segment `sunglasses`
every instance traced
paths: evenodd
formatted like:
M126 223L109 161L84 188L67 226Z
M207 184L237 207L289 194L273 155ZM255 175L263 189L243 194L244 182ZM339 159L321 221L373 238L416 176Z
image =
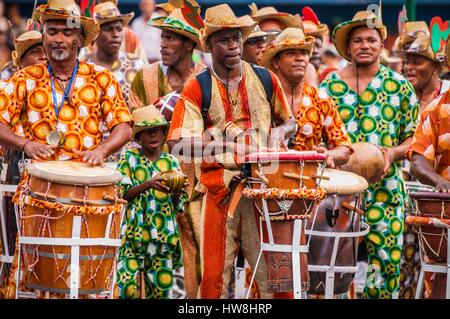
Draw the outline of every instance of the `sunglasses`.
M260 36L262 37L257 37L251 38L246 41L246 44L250 45L254 45L261 42L266 42L268 41L268 37L266 36Z

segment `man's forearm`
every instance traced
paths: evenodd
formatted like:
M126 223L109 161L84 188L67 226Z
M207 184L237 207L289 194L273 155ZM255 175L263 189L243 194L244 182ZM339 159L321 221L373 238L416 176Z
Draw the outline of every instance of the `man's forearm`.
M202 157L206 154L215 155L227 152L227 150L234 150L234 142L218 141L205 141L200 138L180 138L182 139L168 141L168 145L170 149L172 154L188 156L193 157Z
M5 147L8 148L17 150L21 150L26 142L27 142L27 139L23 137L17 135L12 132L10 128L3 123L0 123L0 144Z
M131 127L129 123L120 123L113 128L108 138L102 143L98 147L102 149L106 155L104 156L106 157L120 150L127 142L131 140L132 135L132 131Z
M406 139L403 143L396 147L393 147L392 149L394 153L393 161L396 161L401 160L406 158L406 154L411 145L412 141L413 138L411 137L407 139Z
M445 180L443 177L436 173L435 169L431 163L423 155L416 153L414 153L411 160L411 171L413 174L421 183L429 185L436 186L440 182Z

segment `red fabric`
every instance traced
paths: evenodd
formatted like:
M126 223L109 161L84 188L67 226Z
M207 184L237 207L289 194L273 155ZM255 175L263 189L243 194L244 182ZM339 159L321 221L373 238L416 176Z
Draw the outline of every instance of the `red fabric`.
M255 162L259 160L264 161L275 161L273 160L280 161L324 161L327 155L320 153L309 151L302 152L300 151L290 151L288 152L261 152L250 154L245 157L245 162Z

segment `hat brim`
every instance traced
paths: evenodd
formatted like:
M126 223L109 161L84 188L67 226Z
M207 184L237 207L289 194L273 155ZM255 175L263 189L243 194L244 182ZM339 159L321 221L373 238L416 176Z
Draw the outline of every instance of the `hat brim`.
M20 61L25 53L31 48L36 45L40 44L44 43L43 42L42 38L32 38L34 39L29 39L22 41L16 45L16 49L18 62L20 62Z
M120 20L123 22L123 26L127 26L133 18L134 16L134 12L130 12L132 13L122 14L120 16L116 16L107 18L96 18L96 19L100 26L106 23Z
M195 35L185 30L178 28L171 26L173 25L169 25L162 23L156 22L154 25L153 21L150 25L159 29L173 32L183 36L193 41L196 45L195 49L202 50L202 46L200 41L199 36L195 36Z
M448 67L450 68L450 36L447 40L446 44L445 53L445 61Z
M137 134L150 128L163 127L167 127L167 129L170 125L170 122L166 122L168 123L163 123L155 125L134 125L132 129L132 134L133 140Z
M406 59L406 57L408 54L412 54L421 56L426 58L434 62L440 62L433 54L430 50L424 51L420 51L404 50L400 50L398 51L393 51L394 53L402 59Z
M313 51L314 41L315 41L314 37L306 36L304 43L287 42L283 43L276 44L272 44L265 48L261 53L259 60L259 64L267 68L272 71L275 71L272 65L272 61L275 56L279 53L286 50L294 49L307 50L309 53L310 58Z
M223 25L213 25L205 21L204 26L200 31L200 41L203 52L210 53L211 51L207 47L206 43L209 37L213 34L219 31L230 29L240 29L242 34L242 44L246 41L254 29L257 23L256 22L250 25L241 25L237 24Z
M301 20L297 21L291 16L281 13L277 13L279 14L271 13L273 14L256 15L252 16L253 19L259 23L260 22L265 20L272 19L276 20L280 22L284 25L284 28L294 27L295 28L302 28L303 30L303 25L301 22Z
M100 27L97 21L91 18L86 17L82 16L73 16L66 14L56 13L52 13L41 11L39 15L41 23L44 24L50 20L62 20L75 19L73 20L80 19L80 25L82 29L85 36L83 47L89 46L91 44L96 40L100 31Z
M251 39L252 38L263 37L267 37L268 38L268 42L271 43L277 36L277 34L270 33L262 31L255 31L257 32L253 32L248 36L247 40Z
M310 32L306 32L305 30L305 35L309 36L320 37L322 37L321 38L329 33L329 30L327 25L325 24L319 24L317 30L312 31Z
M335 28L333 34L332 39L333 37L333 42L339 54L344 58L349 61L351 61L351 56L347 53L347 49L348 37L351 31L355 28L362 26L367 26L368 21L366 18L361 20L351 21L347 21L340 24ZM383 41L387 38L387 31L384 25L379 29Z

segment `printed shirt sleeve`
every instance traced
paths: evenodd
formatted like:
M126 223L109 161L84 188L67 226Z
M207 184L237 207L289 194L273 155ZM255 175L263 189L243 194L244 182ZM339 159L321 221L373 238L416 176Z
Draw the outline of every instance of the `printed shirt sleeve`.
M100 102L104 120L107 124L108 129L111 131L117 124L124 123L129 123L131 126L133 123L131 114L122 93L122 91L118 82L110 71L106 70L103 70L97 74L95 78L100 78L103 73L110 78L109 84L105 87L103 87L102 97Z
M440 108L441 102L445 96L441 96L430 103L423 111L420 117L420 121L414 134L412 143L408 154L410 159L414 152L421 154L426 158L435 166L436 154L439 138L439 128ZM445 115L440 121L450 121L449 115Z
M27 92L26 85L26 81L23 72L17 72L8 82L4 81L0 81L0 121L9 127L14 131L16 126L20 125L20 114L23 107L26 101Z
M401 97L400 106L402 114L401 123L401 128L399 138L400 143L403 143L409 137L413 136L419 122L418 114L419 112L419 102L417 97L411 84L407 81L403 81L401 92L404 94Z
M280 81L276 75L271 71L269 70L272 81L272 97L271 104L274 118L273 121L278 125L282 124L289 120L293 116L291 109L283 91Z
M343 122L340 116L336 105L334 101L330 98L326 92L325 88L319 88L317 95L318 99L317 100L319 106L323 113L323 131L322 138L330 148L334 148L338 146L347 146L351 151L352 149L351 142L348 135Z
M122 195L126 194L130 188L136 186L136 182L134 178L133 169L131 165L130 157L136 156L130 151L125 151L127 152L123 153L117 165L117 169L122 175L122 180L120 184L121 185Z
M181 138L191 138L193 137L202 138L204 129L203 119L201 112L201 89L197 79L191 79L186 83L179 100L175 106L172 118L170 129L168 135L168 140L177 140Z

